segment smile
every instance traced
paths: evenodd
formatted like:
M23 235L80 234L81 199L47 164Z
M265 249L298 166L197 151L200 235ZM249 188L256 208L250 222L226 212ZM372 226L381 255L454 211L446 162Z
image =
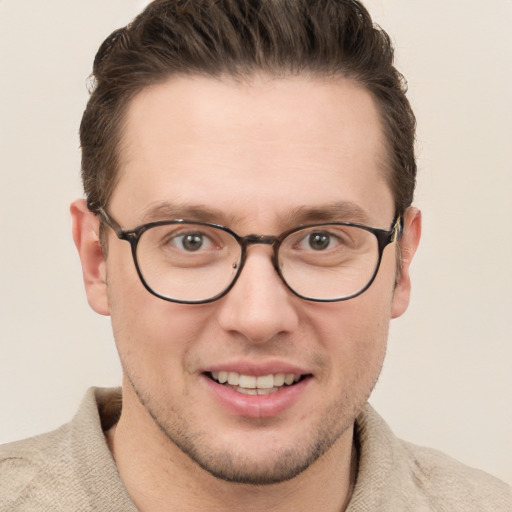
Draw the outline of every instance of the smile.
M211 379L232 389L240 393L248 395L267 395L278 391L286 386L292 386L301 380L305 376L291 373L287 374L283 373L270 374L262 376L257 376L240 374L236 372L220 371L214 371L209 374Z

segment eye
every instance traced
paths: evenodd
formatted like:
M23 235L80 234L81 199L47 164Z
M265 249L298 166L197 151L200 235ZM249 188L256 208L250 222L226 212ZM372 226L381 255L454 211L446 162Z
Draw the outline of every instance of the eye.
M306 250L323 251L327 249L330 249L340 244L340 239L333 234L326 231L314 231L309 233L299 242L298 247L299 249Z
M212 239L204 233L197 231L193 232L188 232L175 235L167 241L168 244L178 249L188 252L197 252L201 250L207 250L213 247Z
M307 238L307 242L310 248L314 250L319 251L329 248L331 241L331 235L327 233L323 232L316 232L310 234Z

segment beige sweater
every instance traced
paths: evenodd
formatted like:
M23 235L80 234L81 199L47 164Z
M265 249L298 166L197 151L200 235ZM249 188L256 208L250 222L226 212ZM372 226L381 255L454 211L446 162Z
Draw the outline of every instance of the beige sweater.
M119 401L115 400L119 390L93 389L88 391L79 410L71 422L53 432L0 447L0 512L81 511L130 512L136 510L124 488L106 443L102 428L109 428L119 414ZM357 430L360 458L356 485L347 512L425 512L429 511L494 512L512 512L512 490L508 485L480 471L469 468L436 451L415 446L397 439L377 413L368 404L357 420Z

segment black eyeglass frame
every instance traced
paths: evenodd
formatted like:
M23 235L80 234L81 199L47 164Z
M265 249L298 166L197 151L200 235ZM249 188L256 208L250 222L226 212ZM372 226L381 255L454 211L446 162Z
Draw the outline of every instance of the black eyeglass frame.
M338 302L348 300L358 296L365 292L374 282L381 264L384 249L390 244L400 239L403 232L403 217L397 212L392 222L389 230L371 227L362 224L347 222L326 222L300 225L284 232L277 236L252 234L241 236L229 228L218 224L185 219L176 219L156 221L140 225L130 230L123 229L101 206L96 211L102 221L109 226L120 240L124 240L130 243L132 255L138 276L146 289L153 295L166 301L183 304L204 304L216 301L223 297L233 288L243 269L246 259L248 246L258 244L272 245L273 254L271 259L273 266L281 280L292 293L302 299L315 302ZM171 298L158 293L147 284L140 269L137 257L137 247L142 234L149 229L160 226L174 224L192 224L220 229L233 237L237 242L241 249L240 259L236 273L228 287L218 294L208 299L192 301ZM281 244L289 235L304 229L317 227L318 226L341 226L356 227L371 233L376 237L378 244L378 260L371 278L363 288L352 294L344 297L330 299L314 298L302 295L294 290L285 279L280 270L278 260L278 254Z

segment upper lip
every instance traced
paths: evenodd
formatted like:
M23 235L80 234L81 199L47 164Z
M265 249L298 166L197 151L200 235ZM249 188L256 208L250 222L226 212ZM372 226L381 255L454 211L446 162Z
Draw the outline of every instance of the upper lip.
M221 372L219 371L234 372L244 375L257 376L263 376L273 374L286 374L305 375L313 373L303 367L292 363L280 361L270 361L262 363L257 363L245 361L237 361L239 362L220 363L206 367L202 373Z

